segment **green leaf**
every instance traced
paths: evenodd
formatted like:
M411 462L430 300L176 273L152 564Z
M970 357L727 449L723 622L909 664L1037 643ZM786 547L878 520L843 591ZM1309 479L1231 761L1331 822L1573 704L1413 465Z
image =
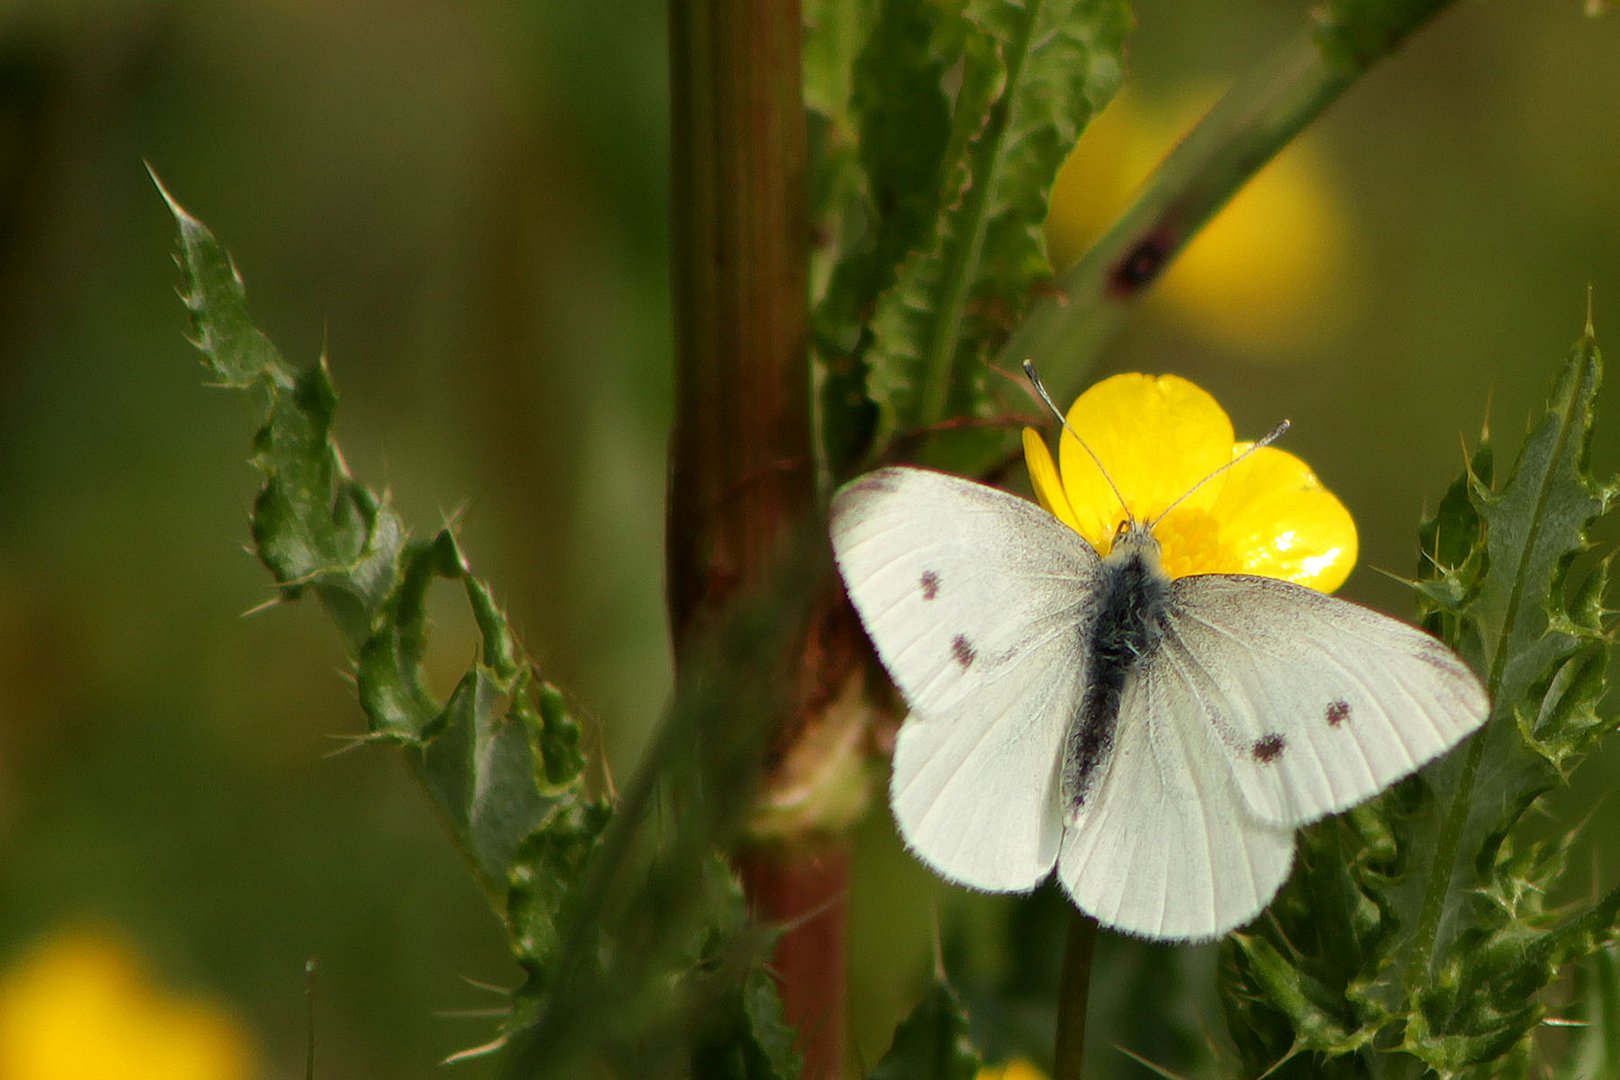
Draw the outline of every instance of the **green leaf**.
M761 658L786 656L783 629L803 623L782 613L809 591L801 575L783 578L792 599L740 607L722 627L720 654L709 666L696 662L677 705L669 741L645 774L615 845L603 842L614 812L586 789L580 730L561 692L540 678L486 584L476 579L452 530L413 542L384 500L349 476L332 433L337 396L325 361L295 372L248 320L241 280L213 234L165 193L180 226L184 294L205 364L227 385L252 392L263 413L252 456L264 479L251 524L255 542L286 600L314 589L337 622L355 662L360 703L370 722L369 740L396 743L506 926L512 952L529 976L514 998L503 1039L549 1019L561 1061L573 1053L637 1065L624 1075L667 1075L671 1060L729 1062L740 1071L713 1073L757 1080L788 1080L799 1068L773 986L762 970L766 943L748 921L740 890L715 852L743 814L784 680L770 677ZM481 641L476 658L443 703L429 691L425 673L429 590L444 581L461 583ZM688 793L685 826L662 848L648 799L666 777ZM691 798L706 785L716 797ZM561 1063L554 1075L578 1075Z
M805 0L801 7L804 30L803 65L804 95L807 108L842 125L848 120L854 64L876 19L881 0Z
M813 314L817 351L824 368L822 440L834 474L842 476L860 459L873 433L875 415L865 393L866 365L862 356L868 340L865 327L878 296L894 283L898 267L909 252L923 243L939 212L942 196L939 181L951 132L950 104L945 93L946 61L933 47L933 29L943 10L922 0L886 0L851 70L849 109L838 129L855 154L820 156L825 171L840 170L847 188L818 214L834 257L829 283Z
M762 964L750 963L742 983L719 1003L721 1008L711 1011L709 1034L693 1049L691 1075L702 1080L799 1080L803 1063L794 1046L796 1033L784 1020L782 1004L774 983ZM737 896L740 914L742 896Z
M801 1066L799 1057L794 1048L796 1033L786 1022L781 1001L773 981L763 967L754 967L743 987L743 1009L747 1023L748 1043L757 1048L759 1059L767 1071L752 1074L779 1080L792 1080L799 1075Z
M897 1028L890 1048L869 1075L870 1080L974 1080L981 1062L968 1037L968 1018L956 994L948 984L941 980L935 982L911 1013Z
M551 985L553 965L563 941L563 925L578 909L567 906L576 898L576 885L586 873L611 814L605 804L580 800L552 802L542 827L529 831L511 860L508 875L510 886L506 916L513 935L514 957L528 970L530 981L525 994L520 994L512 1028L520 1027L532 1018L545 989Z
M270 414L255 437L253 462L266 479L254 504L251 529L258 555L281 585L284 598L296 599L307 586L314 588L352 649L370 631L369 617L384 601L395 575L406 532L388 503L349 478L329 434L337 397L324 360L292 376L291 386L284 389L266 379L260 386L271 394Z
M992 411L985 362L1050 272L1043 236L1047 197L1058 167L1095 111L1110 98L1120 81L1123 43L1130 19L1124 0L974 0L959 7L924 4L919 0L887 0L854 72L851 98L867 213L840 217L868 227L846 228L840 257L816 320L818 352L830 376L824 399L824 425L835 468L841 467L864 431L882 439L958 416L983 416ZM876 416L851 421L867 398L877 409Z
M880 300L873 321L870 394L890 422L903 429L935 423L950 415L981 415L986 405L986 360L1024 309L1036 285L1051 275L1042 233L1048 196L1056 171L1092 115L1114 94L1122 75L1121 55L1129 18L1125 4L1112 0L973 0L964 11L961 84L952 124L951 150L940 191L944 209L927 244L902 265L897 285Z
M1225 961L1234 1032L1247 1065L1260 1069L1307 1050L1275 1075L1307 1075L1327 1062L1402 1056L1446 1076L1524 1076L1530 1064L1530 1036L1546 1010L1541 994L1566 965L1606 946L1620 921L1620 895L1611 894L1582 912L1552 909L1546 899L1561 889L1573 832L1545 842L1523 826L1527 810L1564 779L1610 725L1599 716L1608 651L1602 608L1608 562L1588 555L1587 532L1612 506L1614 488L1593 481L1587 459L1602 362L1589 330L1575 345L1546 411L1528 435L1506 480L1496 487L1491 447L1482 445L1419 534L1425 556L1417 585L1426 623L1482 672L1494 708L1485 728L1457 750L1372 803L1304 833L1298 870L1265 919L1226 947Z

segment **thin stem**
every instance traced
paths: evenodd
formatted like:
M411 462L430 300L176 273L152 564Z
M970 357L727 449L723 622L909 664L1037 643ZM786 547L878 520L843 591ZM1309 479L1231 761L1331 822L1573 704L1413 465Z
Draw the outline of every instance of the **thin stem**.
M1060 981L1055 1052L1054 1080L1081 1080L1087 1009L1093 956L1097 932L1097 923L1077 909L1071 908Z
M1154 172L1124 215L1059 279L1055 290L1039 299L999 356L1002 367L1015 367L1027 358L1066 381L1071 391L1157 277L1200 228L1249 179L1374 63L1395 51L1410 34L1447 7L1454 0L1414 0L1371 15L1353 13L1340 19L1330 3L1314 35L1302 36L1234 85Z
M307 1013L306 1022L307 1026L306 1045L306 1080L315 1080L316 1073L315 1068L316 977L317 965L316 960L312 958L306 961L306 1001Z

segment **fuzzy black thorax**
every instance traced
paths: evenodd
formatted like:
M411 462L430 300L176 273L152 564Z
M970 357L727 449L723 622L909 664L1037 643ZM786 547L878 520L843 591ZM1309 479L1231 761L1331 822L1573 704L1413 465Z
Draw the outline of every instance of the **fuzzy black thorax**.
M1087 675L1085 688L1065 738L1060 792L1066 814L1073 814L1082 807L1112 749L1124 687L1133 668L1158 647L1169 600L1170 580L1160 565L1158 543L1144 525L1132 522L1122 527L1108 556L1103 561L1094 616L1081 630L1086 639Z

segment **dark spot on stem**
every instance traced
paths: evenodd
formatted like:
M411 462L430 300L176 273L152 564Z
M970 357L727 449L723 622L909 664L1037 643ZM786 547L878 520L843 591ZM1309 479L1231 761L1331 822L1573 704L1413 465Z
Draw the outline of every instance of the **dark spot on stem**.
M1155 280L1167 264L1174 247L1171 236L1166 230L1159 229L1142 238L1113 266L1108 277L1108 289L1111 296L1119 301L1129 299Z

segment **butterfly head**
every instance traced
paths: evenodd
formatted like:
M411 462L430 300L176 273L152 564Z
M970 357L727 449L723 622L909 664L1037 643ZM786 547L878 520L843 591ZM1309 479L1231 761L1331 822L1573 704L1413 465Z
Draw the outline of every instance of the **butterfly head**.
M1160 566L1160 545L1152 530L1155 522L1142 522L1127 513L1127 517L1116 527L1112 543L1104 559L1111 562L1140 561L1155 569Z

